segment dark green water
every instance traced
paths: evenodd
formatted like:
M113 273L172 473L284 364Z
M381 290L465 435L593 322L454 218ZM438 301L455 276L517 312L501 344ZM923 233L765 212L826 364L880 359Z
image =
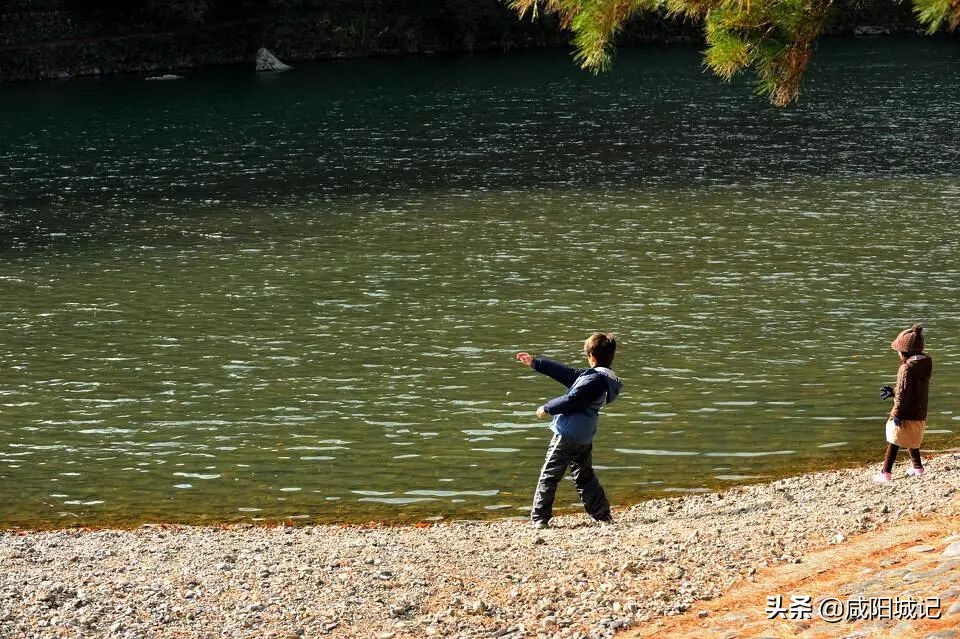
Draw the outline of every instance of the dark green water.
M924 321L935 368L926 449L956 446L960 342L960 136L955 122L960 89L960 50L955 39L826 42L818 53L799 106L783 111L700 72L699 53L683 48L625 51L611 74L596 78L578 71L563 52L507 57L310 64L269 79L238 69L198 72L172 83L129 78L3 87L0 122L0 524L8 526L173 521L410 519L524 514L550 433L532 411L562 388L512 361L518 349L577 363L585 335L611 329L622 343L614 367L625 380L624 395L604 412L594 453L601 479L617 504L880 458L884 410L877 389L896 375L890 340L912 321ZM573 488L564 485L559 502L575 503Z

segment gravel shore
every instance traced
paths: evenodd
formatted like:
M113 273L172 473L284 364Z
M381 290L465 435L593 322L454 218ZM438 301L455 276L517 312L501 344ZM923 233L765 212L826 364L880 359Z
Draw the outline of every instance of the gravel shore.
M804 553L886 525L928 515L960 514L960 453L948 452L928 460L928 473L922 478L900 477L882 486L870 481L877 465L811 474L714 493L648 501L616 512L614 526L599 527L580 514L557 517L548 530L534 530L523 521L457 522L418 527L299 526L270 528L249 526L213 527L146 526L133 530L71 530L0 533L0 638L94 637L169 638L274 637L355 637L389 639L437 637L611 637L620 629L641 627L655 617L679 614L699 600L713 598L764 566L803 561Z

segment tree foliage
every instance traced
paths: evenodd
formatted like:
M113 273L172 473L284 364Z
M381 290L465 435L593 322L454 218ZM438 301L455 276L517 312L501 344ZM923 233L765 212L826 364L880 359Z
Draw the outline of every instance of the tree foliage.
M953 32L960 24L960 0L914 0L914 9L920 22L926 25L929 33L934 33L945 25Z
M748 68L756 75L758 92L768 96L773 105L784 106L797 99L802 79L813 50L813 46L823 27L833 0L505 0L522 16L536 17L542 13L556 14L564 27L572 31L576 59L582 67L598 72L606 70L612 61L616 36L630 19L644 12L660 12L677 19L689 20L702 25L707 46L705 54L705 65L723 79L729 80ZM917 19L932 33L944 27L954 31L960 23L960 0L912 0Z

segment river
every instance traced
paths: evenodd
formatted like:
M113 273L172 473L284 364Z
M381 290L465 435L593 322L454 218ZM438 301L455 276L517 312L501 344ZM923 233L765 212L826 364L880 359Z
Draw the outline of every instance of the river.
M815 56L798 105L778 110L752 94L748 80L726 85L703 71L699 51L684 47L623 50L610 74L595 77L576 68L565 52L308 64L277 76L257 77L246 67L196 71L168 83L127 77L4 86L0 117L0 526L50 526L229 521L409 521L525 515L550 434L533 410L563 388L513 361L521 349L581 366L583 340L592 330L612 330L620 341L614 368L624 379L623 395L603 412L593 458L613 503L621 504L881 459L885 411L878 387L894 380L898 362L888 343L901 329L922 320L935 364L926 450L942 450L958 443L955 390L960 382L960 135L956 122L960 75L957 39L885 39L824 41ZM577 495L565 481L557 504L575 509Z

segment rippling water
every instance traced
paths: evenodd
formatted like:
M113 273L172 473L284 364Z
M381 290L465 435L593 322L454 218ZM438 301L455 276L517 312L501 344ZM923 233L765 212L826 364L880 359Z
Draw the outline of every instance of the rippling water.
M202 71L171 84L127 78L5 87L0 115L0 523L18 525L164 521L409 519L524 514L550 434L532 411L561 388L513 362L512 355L523 348L576 364L585 334L611 329L622 343L614 366L625 380L624 395L604 412L594 457L609 493L620 503L878 458L884 447L878 385L892 381L898 364L887 344L902 327L922 319L935 365L927 449L955 446L960 264L960 141L955 124L960 68L956 40L885 40L824 44L796 109L771 110L744 86L728 86L700 73L698 52L681 48L624 52L613 74L597 78L577 71L564 54L306 65L280 77L255 78L245 70ZM560 503L576 502L572 487L563 487Z

